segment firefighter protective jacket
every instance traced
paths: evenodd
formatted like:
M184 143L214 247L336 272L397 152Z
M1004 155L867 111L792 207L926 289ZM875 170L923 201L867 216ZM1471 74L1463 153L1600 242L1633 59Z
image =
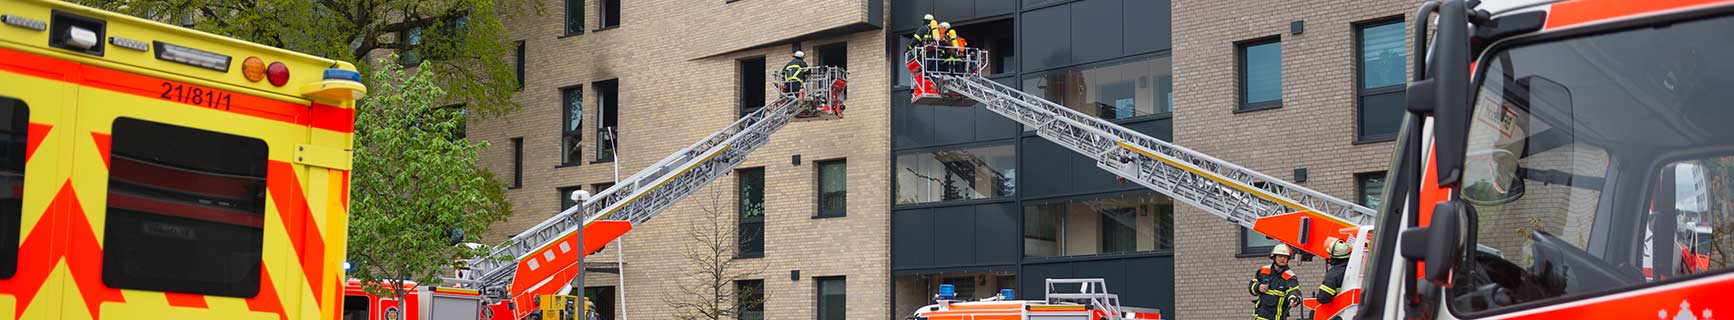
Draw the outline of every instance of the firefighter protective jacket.
M1347 259L1331 259L1324 276L1324 280L1315 293L1315 297L1319 303L1324 304L1330 303L1342 288L1342 286L1347 266Z
M801 58L794 58L783 67L783 71L784 81L794 83L800 83L805 81L808 67L807 63Z
M1254 274L1254 278L1249 282L1248 290L1255 298L1255 319L1262 320L1278 320L1285 319L1290 310L1289 305L1290 301L1299 301L1298 291L1300 282L1297 275L1286 267L1273 265L1263 266ZM1267 290L1259 291L1259 284L1267 285Z

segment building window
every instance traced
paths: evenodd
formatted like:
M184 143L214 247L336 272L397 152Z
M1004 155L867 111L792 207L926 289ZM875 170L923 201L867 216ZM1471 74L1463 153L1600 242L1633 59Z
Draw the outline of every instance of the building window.
M1015 148L1011 145L990 146L906 153L896 156L895 204L910 204L1003 197L1015 194Z
M523 187L523 137L516 137L510 139L512 147L512 178L510 188L515 189Z
M582 132L583 96L582 88L578 86L574 86L561 89L563 106L562 111L562 132L561 149L561 166L577 165L581 163Z
M602 15L600 29L605 29L618 27L621 22L620 11L621 0L601 0L599 3Z
M738 257L747 258L758 258L764 256L764 241L765 193L764 168L750 168L737 170L737 196L739 220L738 225L737 241L739 245Z
M766 60L764 56L758 56L737 61L738 94L739 98L740 116L744 116L758 110L765 105L766 101L765 87L767 83L766 78Z
M1151 193L1099 197L1090 199L1032 205L1024 207L1024 245L1026 257L1054 257L1173 250L1173 202L1167 197Z
M1093 67L1047 72L1034 76L1026 76L1023 85L1026 92L1036 93L1046 99L1083 113L1105 119L1123 119L1172 112L1172 77L1170 69L1171 57L1157 57Z
M1406 80L1405 25L1400 17L1391 20L1361 25L1356 27L1358 76L1357 95L1357 141L1377 141L1395 139L1405 108Z
M517 82L517 90L521 91L525 85L525 69L527 49L525 41L521 40L515 42L515 74Z
M847 42L836 43L816 46L814 50L816 54L816 66L829 66L841 68L847 70L848 51L847 46Z
M582 190L582 186L569 186L567 187L563 187L557 188L559 202L559 206L556 211L557 212L563 211L574 206L579 204L571 198L572 193L576 191Z
M1015 26L1012 19L1007 18L988 22L972 23L955 27L956 32L967 41L967 46L988 51L988 65L983 72L992 75L1015 71L1016 59L1014 41L1014 34ZM911 38L906 33L902 38Z
M1357 203L1363 206L1374 209L1378 209L1381 203L1386 179L1386 172L1374 172L1372 173L1364 173L1356 175Z
M615 308L617 295L614 286L600 286L598 287L586 287L583 293L586 299L594 303L597 316L594 320L611 320L616 318L616 313ZM585 302L579 301L580 305Z
M1249 41L1238 44L1238 78L1240 86L1238 111L1249 111L1280 108L1282 100L1282 85L1281 44L1278 36L1264 39Z
M847 188L846 181L847 165L845 160L840 160L823 161L817 162L818 178L818 193L817 197L818 209L817 217L841 217L846 215L846 204Z
M591 195L599 195L603 191L614 186L616 184L608 181L604 183L591 184Z
M1263 256L1269 254L1273 247L1281 242L1262 234L1243 227L1241 229L1241 250L1240 254L1243 256Z
M424 29L418 26L405 29L398 32L398 40L403 49L399 52L399 64L406 67L412 67L417 66L425 60L420 56L420 51L415 49L421 44L423 37Z
M618 80L608 80L594 83L593 87L597 92L598 105L597 114L598 121L597 131L598 139L597 143L596 162L609 162L614 160L618 144Z
M583 0L565 0L565 30L564 34L568 36L582 34L584 31L584 25L585 5Z
M837 276L833 277L818 277L816 283L817 290L818 320L842 320L846 319L846 278L842 276Z
M251 298L259 292L262 244L267 188L267 144L261 139L121 117L113 122L104 245L102 255L102 283L114 288Z
M0 177L0 184L11 186L18 189L5 193L0 193L0 279L9 279L16 275L19 258L18 252L22 219L24 186L26 167L25 151L27 147L30 113L26 102L17 99L0 96L0 115L6 115L6 121L0 124L0 136L5 137L4 148L13 151L0 156L0 172L5 172Z
M735 280L736 305L737 319L742 320L764 320L764 280Z

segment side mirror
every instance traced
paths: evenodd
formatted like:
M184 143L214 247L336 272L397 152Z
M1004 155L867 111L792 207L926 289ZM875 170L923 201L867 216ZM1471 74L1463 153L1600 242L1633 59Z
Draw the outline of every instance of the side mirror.
M1469 205L1456 200L1436 204L1429 226L1405 229L1401 234L1401 255L1408 259L1425 262L1424 278L1431 282L1442 286L1446 285L1451 271L1460 258L1462 252L1465 226L1464 220L1469 214Z

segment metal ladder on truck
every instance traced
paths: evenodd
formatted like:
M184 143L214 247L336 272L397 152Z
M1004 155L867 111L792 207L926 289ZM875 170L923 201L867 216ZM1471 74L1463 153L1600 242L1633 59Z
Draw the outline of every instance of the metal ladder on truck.
M1358 299L1359 281L1375 211L1169 142L1160 140L996 82L981 75L989 60L987 52L976 48L925 46L906 51L903 59L915 82L911 101L920 104L968 107L980 103L989 110L1032 128L1043 138L1095 160L1098 167L1187 204L1259 232L1314 255L1327 256L1328 238L1343 239L1354 247L1341 295L1350 298L1333 301L1331 308L1348 309L1349 314L1320 308L1320 315L1351 314Z
M772 104L742 117L728 126L687 147L681 149L610 187L526 230L477 259L466 261L462 277L451 282L480 289L490 304L504 303L511 314L509 318L494 315L493 319L521 319L537 311L536 297L562 291L582 275L582 257L593 253L638 225L644 223L739 165L750 152L767 143L771 135L792 121L836 119L840 117L845 95L841 91L846 85L847 72L839 67L818 66L810 68L800 91L783 90L781 70L772 71L769 78L782 91Z

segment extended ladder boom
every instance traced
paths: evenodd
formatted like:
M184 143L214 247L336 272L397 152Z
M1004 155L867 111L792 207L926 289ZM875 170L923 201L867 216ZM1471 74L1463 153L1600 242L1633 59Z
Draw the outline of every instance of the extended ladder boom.
M1169 142L1163 141L984 78L980 72L987 59L986 52L975 48L927 47L906 52L907 67L917 76L916 100L935 104L965 106L980 102L989 110L1033 128L1039 136L1093 159L1100 168L1198 208L1255 230L1259 219L1298 213L1299 227L1366 226L1373 223L1374 210L1251 170ZM1324 232L1286 240L1298 248L1319 254L1324 245L1303 239L1324 234L1338 235L1337 229ZM1351 239L1353 232L1347 231L1339 239ZM1311 219L1324 219L1333 221L1306 221Z
M802 91L782 95L770 105L748 114L726 127L687 147L683 148L576 205L566 209L521 233L479 258L467 261L464 278L452 280L482 289L490 299L526 300L535 293L556 291L556 287L563 286L580 272L579 259L639 224L647 221L731 170L745 160L749 153L767 143L771 135L796 118L815 119L835 119L841 109L842 92L847 72L835 67L810 67ZM514 311L530 310L532 303L518 303ZM586 234L581 240L577 235L581 228ZM773 72L772 79L781 79L777 72ZM595 236L592 232L607 233Z

